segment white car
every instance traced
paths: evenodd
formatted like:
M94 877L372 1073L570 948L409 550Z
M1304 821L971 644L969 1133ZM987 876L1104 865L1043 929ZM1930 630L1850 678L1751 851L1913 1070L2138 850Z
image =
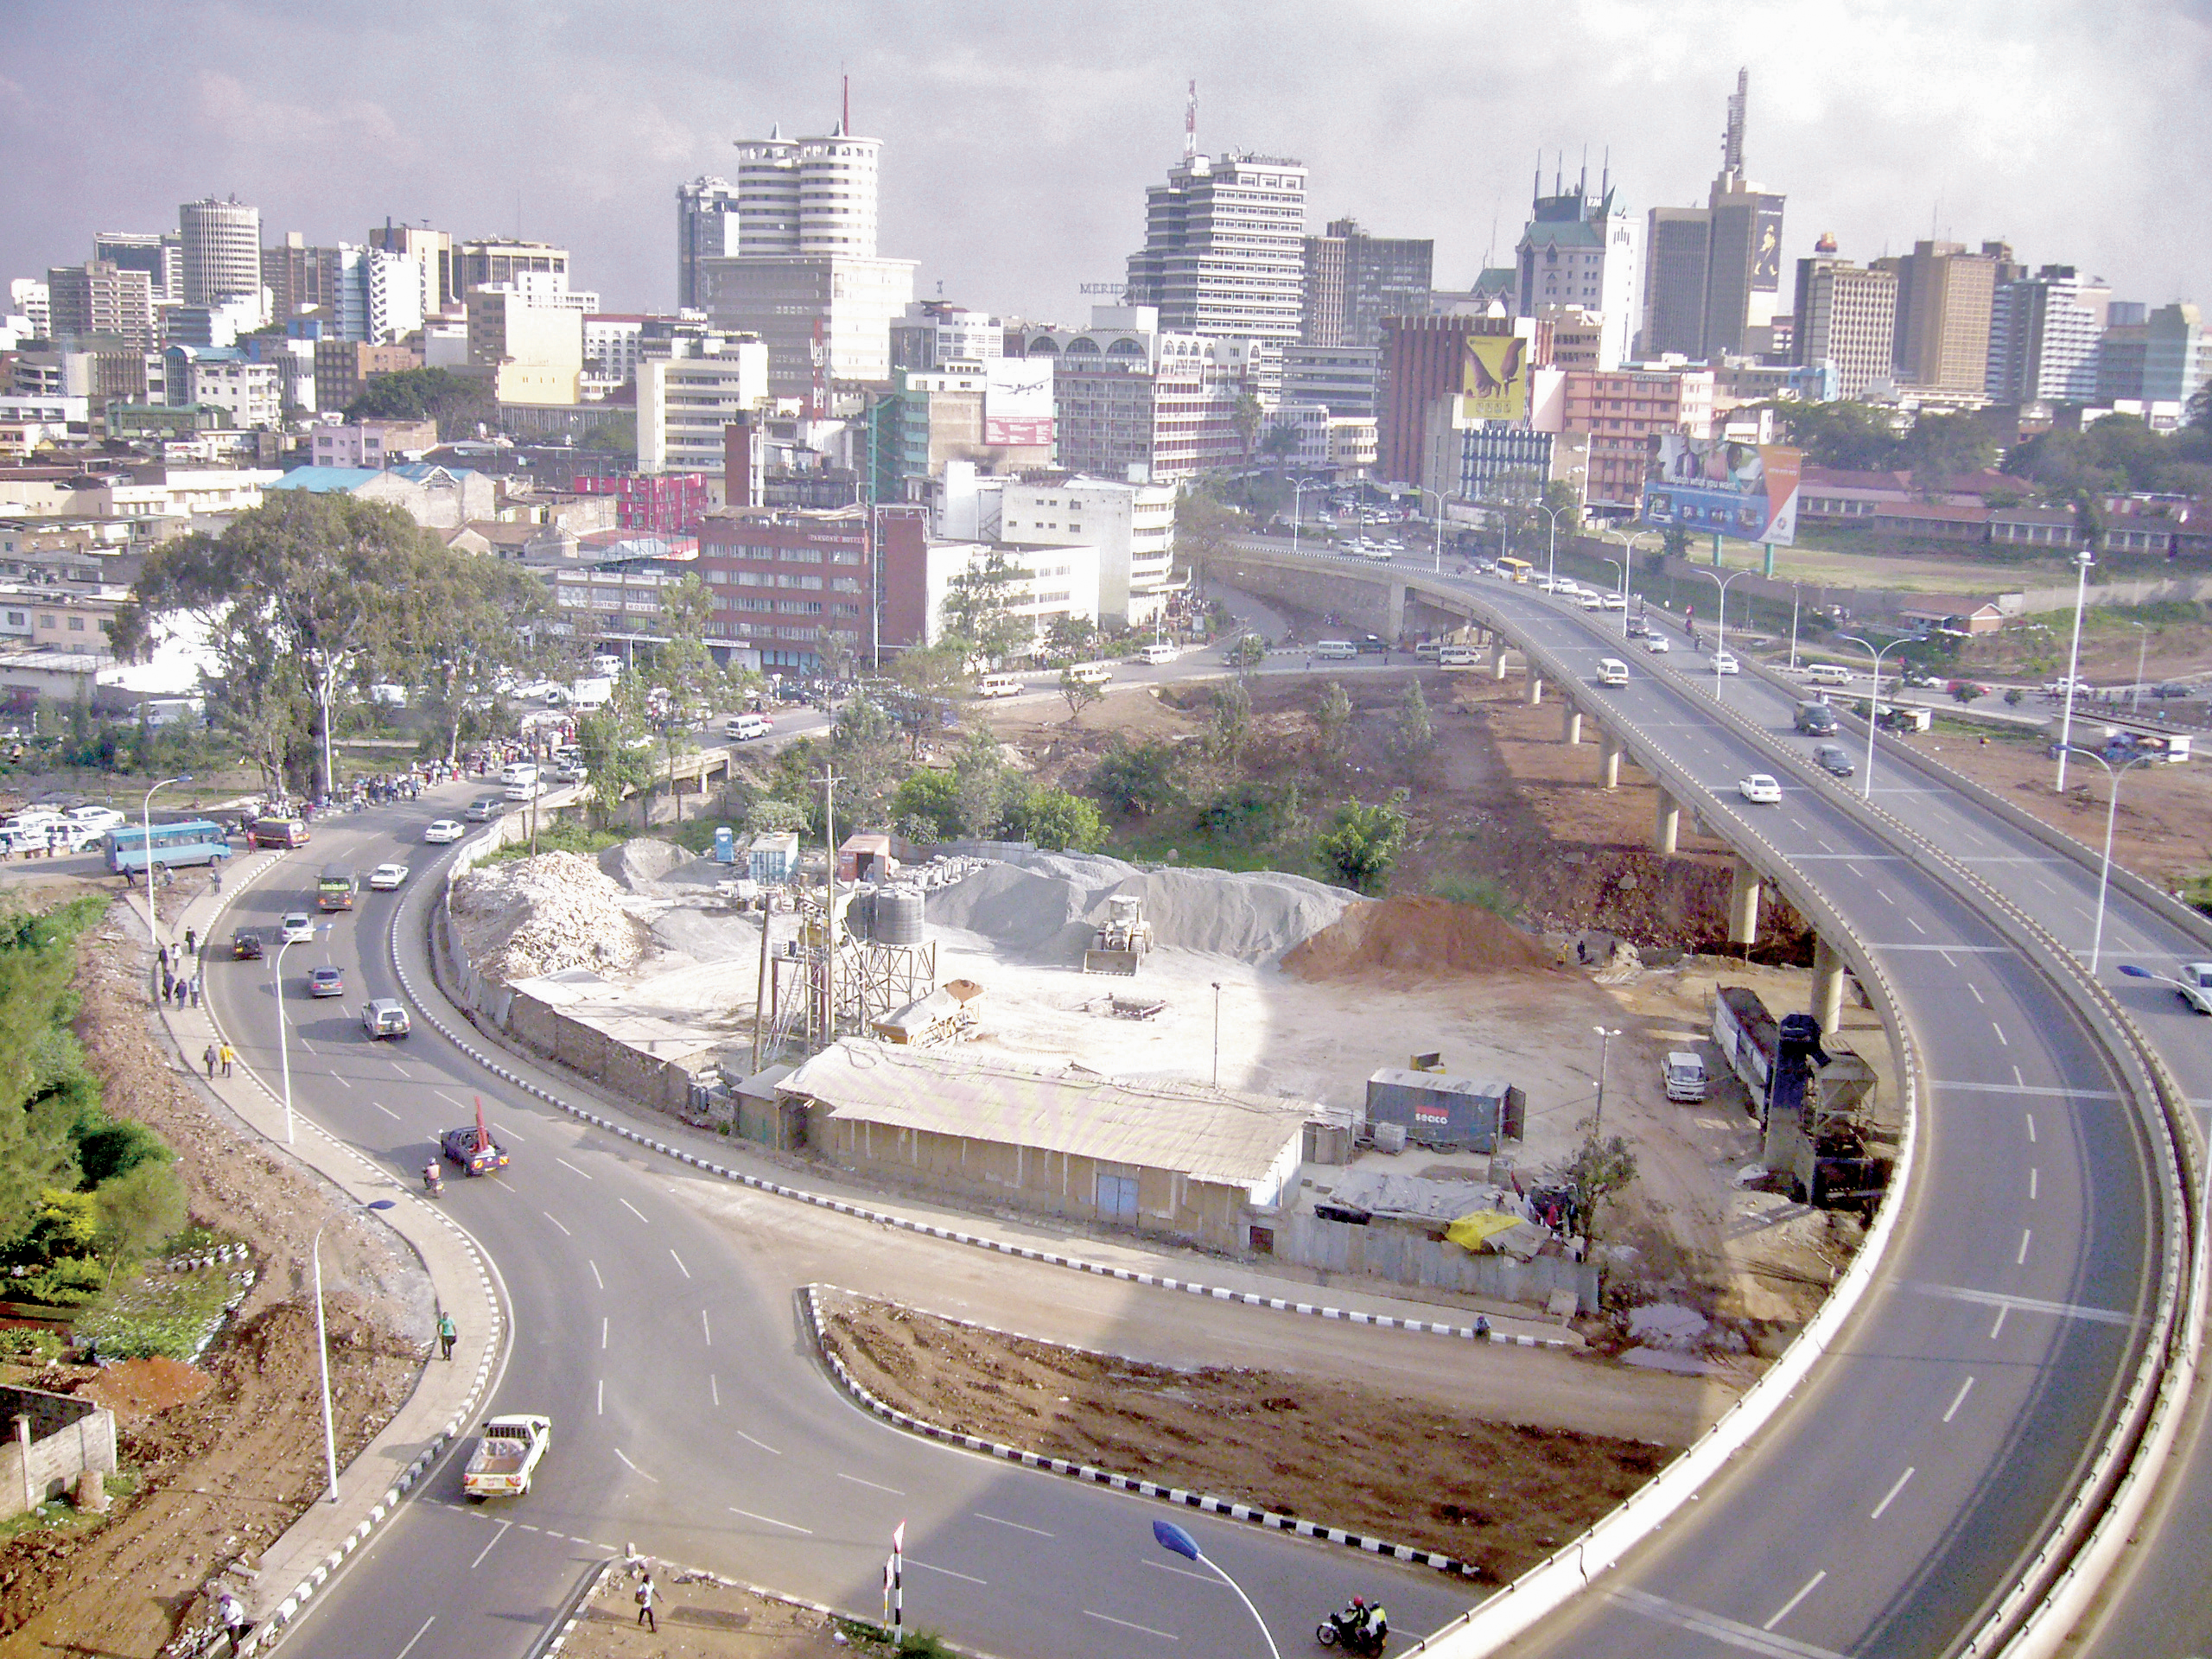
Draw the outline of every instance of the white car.
M1602 597L1602 607L1608 611L1624 612L1626 608L1626 600L1618 593L1609 593Z
M372 872L368 879L368 887L374 891L388 891L396 889L404 883L410 873L407 866L394 862L387 862L377 866Z
M460 823L451 819L433 820L426 828L423 837L426 843L439 844L456 842L466 834L465 827Z
M124 814L108 806L86 805L71 809L66 816L69 823L95 837L129 822Z
M2177 995L2183 1002L2200 1014L2212 1014L2212 963L2195 962L2183 964L2177 984Z
M1605 608L1604 597L1595 592L1585 591L1580 596L1580 607L1586 612L1600 611Z
M1732 654L1724 652L1717 652L1713 659L1715 672L1723 675L1735 675L1740 672L1739 662Z
M287 912L281 919L280 936L283 943L310 943L315 936L315 925L309 915L303 912Z
M1778 804L1782 799L1782 790L1777 779L1769 774L1755 773L1740 779L1738 786L1739 793L1745 801L1751 804Z
M1646 637L1644 643L1644 647L1648 652L1654 654L1666 654L1670 648L1668 639L1663 636L1655 632Z

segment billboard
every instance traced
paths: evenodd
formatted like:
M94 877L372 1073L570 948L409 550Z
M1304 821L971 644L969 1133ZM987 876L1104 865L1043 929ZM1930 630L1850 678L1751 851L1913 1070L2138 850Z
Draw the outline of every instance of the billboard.
M1802 454L1797 449L1667 435L1658 438L1656 461L1644 486L1641 522L1658 528L1725 535L1747 541L1784 545L1793 544Z
M1762 292L1779 291L1782 259L1781 250L1784 197L1763 194L1757 198L1751 254L1751 289Z
M1529 416L1531 340L1524 335L1468 335L1464 341L1461 391L1454 423L1458 428L1484 421L1523 422Z
M1050 447L1055 440L1053 365L1050 359L1004 358L987 360L982 441L988 446Z

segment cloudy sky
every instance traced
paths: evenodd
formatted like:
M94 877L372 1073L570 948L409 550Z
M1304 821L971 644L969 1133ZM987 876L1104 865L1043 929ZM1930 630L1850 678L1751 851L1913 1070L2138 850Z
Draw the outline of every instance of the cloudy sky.
M2212 0L1566 0L1535 7L1486 0L391 0L348 8L298 0L6 0L0 15L0 279L86 258L94 231L174 228L177 203L212 193L258 204L267 239L359 240L389 215L471 236L521 232L569 246L578 286L599 289L607 309L664 308L673 302L673 189L682 180L728 169L734 138L824 132L835 120L840 70L850 74L855 130L885 140L881 252L920 260L918 291L1035 319L1081 320L1080 283L1116 280L1141 236L1143 193L1179 156L1186 80L1198 80L1200 143L1297 156L1311 167L1310 223L1351 213L1376 233L1433 237L1439 286L1465 286L1491 249L1516 240L1536 151L1610 156L1630 207L1699 200L1716 166L1725 102L1739 64L1751 71L1751 176L1788 196L1785 254L1799 257L1823 230L1862 259L1937 232L1969 243L2002 236L2030 263L2069 263L2110 278L2119 298L2212 300Z

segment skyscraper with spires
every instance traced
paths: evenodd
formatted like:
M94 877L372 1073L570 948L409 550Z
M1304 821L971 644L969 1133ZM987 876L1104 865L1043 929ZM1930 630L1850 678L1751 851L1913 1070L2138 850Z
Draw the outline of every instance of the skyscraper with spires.
M1784 195L1764 191L1745 173L1749 72L1739 69L1736 91L1728 101L1720 168L1703 208L1654 207L1649 216L1640 354L1650 357L1670 352L1707 360L1764 349L1761 335L1780 309Z

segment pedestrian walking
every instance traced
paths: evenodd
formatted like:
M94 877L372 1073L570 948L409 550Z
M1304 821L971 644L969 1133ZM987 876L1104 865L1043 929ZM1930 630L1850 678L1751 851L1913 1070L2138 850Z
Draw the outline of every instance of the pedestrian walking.
M210 1042L204 1052L203 1058L205 1062L207 1079L212 1080L219 1057L215 1045Z
M189 982L186 976L180 975L175 982L174 995L175 1005L180 1011L187 1006Z
M226 1077L232 1077L236 1052L226 1040L219 1046L220 1074Z
M166 974L169 966L169 949L165 941L157 945L157 961Z
M219 1617L228 1642L228 1654L235 1656L240 1653L243 1642L250 1629L244 1605L232 1594L226 1590L219 1600Z
M437 1323L436 1332L442 1350L442 1358L449 1362L458 1334L456 1327L448 1313L442 1312Z
M657 1624L653 1605L657 1591L648 1570L644 1575L635 1593L635 1598L639 1610L637 1623L646 1626L651 1633L657 1635Z
M170 999L173 991L174 976L165 962L161 970L162 991L162 999L165 1002Z
M196 928L188 926L185 937L185 950L188 957L196 955L197 939Z
M200 1007L202 1003L202 977L200 972L195 969L189 981L189 995L190 1006L195 1009Z

